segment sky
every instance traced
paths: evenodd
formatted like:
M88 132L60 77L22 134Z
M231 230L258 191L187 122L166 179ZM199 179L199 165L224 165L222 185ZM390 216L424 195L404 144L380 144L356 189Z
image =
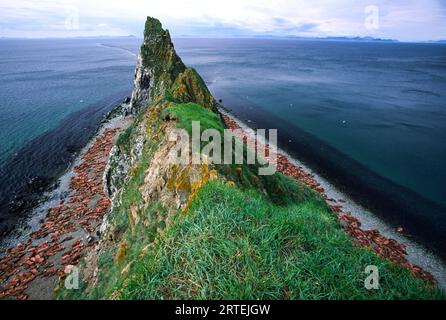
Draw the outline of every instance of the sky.
M142 35L145 18L149 15L160 19L165 27L169 29L173 37L231 37L280 36L317 37L338 36L367 36L405 41L422 41L446 39L446 0L270 0L80 0L0 0L0 37L26 37L35 38L46 37L109 36Z

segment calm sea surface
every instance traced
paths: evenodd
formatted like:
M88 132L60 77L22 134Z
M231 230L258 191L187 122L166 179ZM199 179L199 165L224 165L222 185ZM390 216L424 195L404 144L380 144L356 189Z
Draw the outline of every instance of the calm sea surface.
M75 40L0 40L0 234L12 226L18 215L36 202L35 195L50 184L67 169L78 151L84 146L94 133L104 115L131 92L133 75L139 43L137 39L77 39Z
M300 159L367 206L374 207L395 224L417 227L436 246L444 249L446 226L446 146L446 45L242 39L174 39L175 47L185 63L196 68L206 81L215 97L223 100L223 105L253 127L278 128L280 146ZM55 176L65 169L72 159L71 154L88 141L103 115L131 90L134 67L140 39L79 40L0 40L0 175L8 176L8 186L2 188L9 192L26 179L36 176ZM5 215L5 206L0 206L0 216ZM59 155L55 164L54 154ZM11 168L17 169L11 176Z

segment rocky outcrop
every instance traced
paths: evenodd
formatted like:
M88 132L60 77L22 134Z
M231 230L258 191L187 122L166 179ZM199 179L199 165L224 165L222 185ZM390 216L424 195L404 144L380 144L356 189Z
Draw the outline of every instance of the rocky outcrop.
M146 139L144 132L145 128L143 123L138 123L134 119L134 123L118 138L117 143L111 150L108 162L105 170L103 179L104 183L104 191L109 199L113 200L126 181L129 169L138 161L142 153L142 149Z
M151 98L164 93L168 89L170 88L178 75L187 69L176 53L168 30L164 30L159 20L148 17L145 25L144 40L141 46L135 71L134 88L131 100L131 113L136 114L145 106L150 102Z
M112 150L104 177L104 189L109 198L113 199L121 188L128 177L128 170L137 163L141 156L143 147L146 141L146 121L142 111L149 105L153 106L161 102L182 103L195 102L215 112L217 103L200 76L194 69L186 67L176 52L168 31L163 29L161 24L157 19L148 17L145 25L144 40L141 46L135 71L134 87L130 101L125 112L135 117L134 123L120 138L117 144Z
M106 168L104 172L103 182L104 186L104 192L108 198L112 198L123 184L128 171L130 167L130 157L125 154L121 154L120 149L116 146L114 146L111 151L108 163Z
M175 97L177 103L179 102L184 103L193 102L205 107L211 110L216 111L217 103L212 95L209 91L204 81L201 77L195 70L191 68L187 68L184 72L180 73L176 79L174 84L171 90L173 92L167 92L173 97Z

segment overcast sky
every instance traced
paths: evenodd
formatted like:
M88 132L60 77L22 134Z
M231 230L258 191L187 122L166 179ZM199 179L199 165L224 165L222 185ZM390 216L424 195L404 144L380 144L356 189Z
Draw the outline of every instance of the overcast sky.
M0 37L58 37L108 35L142 35L144 20L147 15L158 17L174 36L219 37L252 36L259 35L294 36L368 36L397 39L404 41L418 41L446 39L446 0L280 0L117 0L0 0Z

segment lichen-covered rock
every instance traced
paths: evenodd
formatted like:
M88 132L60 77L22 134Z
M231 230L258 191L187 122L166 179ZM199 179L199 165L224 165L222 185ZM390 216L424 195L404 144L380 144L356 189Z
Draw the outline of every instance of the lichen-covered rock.
M179 74L183 72L186 68L182 61L176 53L168 30L164 30L159 20L148 16L146 21L144 35L144 41L141 46L136 68L135 73L134 88L131 100L131 113L136 114L155 97L161 95L170 88Z
M200 75L193 69L186 67L176 53L168 31L163 29L161 24L157 19L148 17L145 26L144 41L140 49L135 74L134 87L129 105L125 111L142 119L144 107L151 105L152 107L161 105L168 106L170 101L177 103L184 103L193 102L211 110L215 112L217 104ZM133 127L125 135L125 145L119 144L112 150L104 177L105 191L109 198L114 198L123 185L128 175L129 169L140 159L147 137L151 137L157 133L148 133L144 121L139 121L135 118Z
M171 95L178 101L176 102L185 103L192 102L200 105L213 111L216 111L217 103L212 95L209 91L204 81L200 76L195 70L191 68L187 68L185 71L178 75L173 85Z
M165 130L164 138L159 147L154 154L151 160L150 164L145 173L144 183L139 190L140 191L145 203L149 204L157 201L161 201L168 212L168 218L174 214L180 208L183 212L187 210L188 206L202 186L207 182L216 178L217 174L213 169L211 164L204 160L202 164L182 163L184 164L173 164L166 160L174 147L178 147L177 142L169 141L170 132L174 127L169 125ZM206 157L201 155L203 159Z
M107 197L114 199L116 195L123 185L128 175L129 169L140 159L146 138L145 129L145 123L142 121L135 124L135 128L132 130L131 135L127 137L128 141L126 142L127 148L119 144L115 145L111 150L107 166L104 172L104 176L103 180L104 184L104 191Z
M163 30L160 22L153 18L148 17L144 34L144 41L141 47L135 73L134 87L129 107L124 110L126 115L131 114L135 117L130 127L120 135L114 148L112 149L104 175L104 189L106 194L112 201L112 210L104 219L100 229L101 239L101 249L108 246L115 247L121 239L122 228L118 220L127 215L130 226L141 228L152 228L154 218L146 214L150 207L157 203L162 203L164 215L160 214L157 224L166 226L178 210L184 211L202 186L208 181L216 178L216 172L209 164L197 165L187 164L176 166L166 162L166 158L174 143L167 141L167 136L175 124L163 121L161 114L164 109L179 103L193 102L216 112L217 103L196 70L186 67L176 53L167 30ZM128 209L122 209L128 202L128 185L134 181L138 171L142 171L143 183L140 188L132 187L136 193L141 195L141 203L132 203ZM121 246L115 260L125 259ZM157 233L162 233L162 228L158 227Z
M105 195L109 198L112 198L122 185L127 174L128 170L130 166L130 157L125 154L124 155L116 145L111 150L108 163L106 168L104 172L103 182Z

